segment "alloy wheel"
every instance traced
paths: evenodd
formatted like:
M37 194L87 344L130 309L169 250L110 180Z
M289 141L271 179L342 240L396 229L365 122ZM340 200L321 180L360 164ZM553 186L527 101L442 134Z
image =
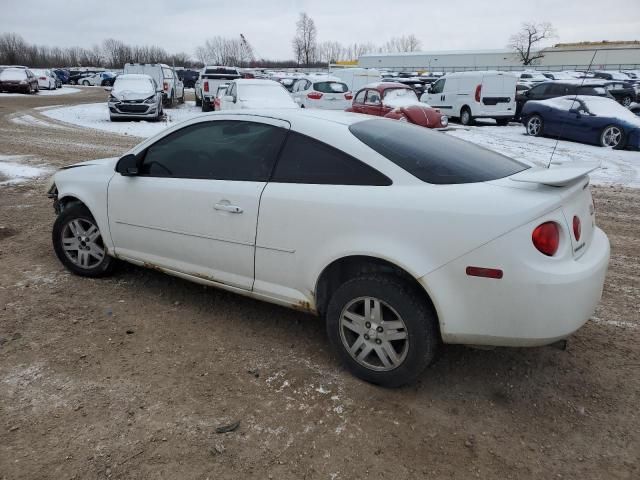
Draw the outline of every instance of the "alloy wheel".
M541 120L540 118L536 116L537 117L532 117L527 123L527 131L529 135L535 136L539 134L541 126Z
M105 249L100 232L97 226L89 220L84 218L77 218L68 222L62 230L62 248L67 258L75 265L83 269L90 269L94 268L102 262L105 256Z
M349 302L344 308L340 317L340 336L344 347L352 358L364 367L376 371L387 371L392 370L400 366L406 358L409 346L409 335L405 324L401 316L389 305L376 297L359 297Z
M607 147L611 147L615 148L620 144L622 137L622 132L619 127L611 126L606 128L602 135L602 142L603 146Z

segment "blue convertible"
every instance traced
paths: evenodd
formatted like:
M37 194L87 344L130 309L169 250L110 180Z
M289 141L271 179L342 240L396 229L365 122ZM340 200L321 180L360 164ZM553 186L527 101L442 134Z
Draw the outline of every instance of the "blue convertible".
M618 149L629 147L640 148L640 118L614 100L605 97L587 96L566 96L540 101L530 101L525 104L522 111L522 120L528 135L556 137Z

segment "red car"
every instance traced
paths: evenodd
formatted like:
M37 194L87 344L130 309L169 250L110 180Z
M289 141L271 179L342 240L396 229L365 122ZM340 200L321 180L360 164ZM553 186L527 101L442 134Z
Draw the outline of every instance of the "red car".
M424 103L420 102L414 90L402 84L393 82L382 82L369 85L359 90L355 96L351 106L346 111L385 117L404 121L429 128L445 128L448 124L448 117L437 110Z

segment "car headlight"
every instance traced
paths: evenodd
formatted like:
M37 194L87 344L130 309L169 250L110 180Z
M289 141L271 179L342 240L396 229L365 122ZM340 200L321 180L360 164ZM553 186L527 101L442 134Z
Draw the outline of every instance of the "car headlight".
M448 126L448 117L446 115L442 115L440 121L442 126L444 127Z
M154 104L156 99L155 100L155 95L144 100L144 103L147 104Z
M110 95L108 101L110 103L118 103L119 101L120 100L116 97L112 95Z

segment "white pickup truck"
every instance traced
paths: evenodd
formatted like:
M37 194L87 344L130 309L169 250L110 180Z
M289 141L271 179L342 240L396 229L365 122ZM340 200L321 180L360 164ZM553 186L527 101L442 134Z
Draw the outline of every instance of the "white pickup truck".
M243 77L237 67L219 66L206 66L201 72L198 81L195 86L196 92L196 101L200 100L203 112L207 112L213 110L213 106L218 87L221 84L229 82Z
M162 88L163 96L163 106L170 107L175 105L177 101L184 104L184 89L183 82L181 81L173 68L165 64L126 63L124 67L124 74L144 74L148 75L155 80L158 85Z

